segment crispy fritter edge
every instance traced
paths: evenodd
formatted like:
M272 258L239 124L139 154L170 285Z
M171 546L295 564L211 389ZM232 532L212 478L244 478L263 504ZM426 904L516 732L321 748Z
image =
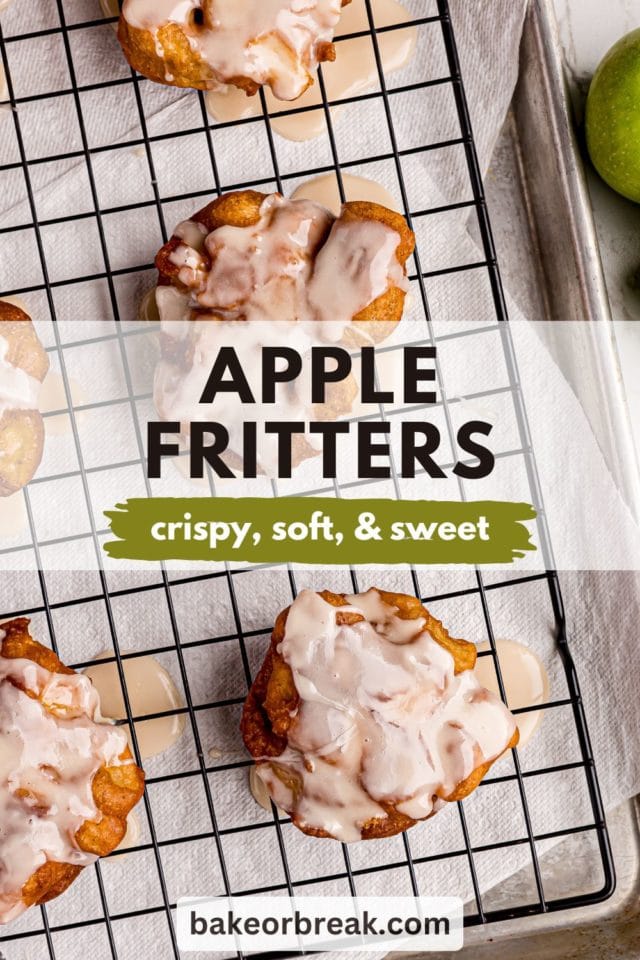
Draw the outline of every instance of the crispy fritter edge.
M102 816L101 821L86 821L76 834L76 842L82 850L102 857L110 853L119 845L125 835L127 815L140 800L144 791L144 772L131 762L120 766L102 767L97 771L92 784L93 799ZM18 618L0 625L5 635L0 646L0 655L6 658L31 660L50 672L70 675L75 672L64 665L53 651L33 639L29 633L29 618ZM84 868L70 864L47 861L26 882L21 891L22 900L28 906L43 903L60 896ZM124 761L132 759L128 745L119 758Z
M277 757L286 749L288 731L299 703L299 698L290 668L276 650L283 638L290 606L278 616L264 662L246 698L241 721L241 731L246 747L254 758ZM425 629L439 645L448 650L454 659L456 674L474 668L477 658L475 645L465 640L452 638L442 623L433 617L417 598L406 595L377 590L384 603L396 607L400 619L426 619ZM362 825L362 839L379 839L397 834L415 825L417 821L399 812L392 803L383 802L379 805L387 812L387 818L373 818ZM478 766L449 796L441 798L449 802L463 799L475 790L490 768L500 757ZM294 814L291 819L301 831L315 837L332 838L327 832L301 823ZM318 594L327 602L337 607L348 605L346 595L322 591ZM361 615L345 611L337 617L337 624L353 623L366 619ZM517 726L513 736L503 753L515 747L520 739ZM288 786L295 790L295 783L289 782Z

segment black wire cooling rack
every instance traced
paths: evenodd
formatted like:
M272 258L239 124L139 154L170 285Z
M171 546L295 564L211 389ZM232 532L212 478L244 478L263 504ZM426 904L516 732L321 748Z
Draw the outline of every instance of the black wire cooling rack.
M561 593L551 548L508 324L506 308L447 0L436 0L423 15L399 26L441 29L448 68L446 76L395 87L384 77L379 42L382 33L399 27L376 28L370 0L365 1L379 78L379 89L339 101L328 101L321 70L320 83L332 162L318 169L281 172L269 115L263 98L264 123L272 166L261 181L231 184L221 181L215 131L234 124L211 124L201 95L201 125L172 133L173 139L204 132L210 157L211 181L209 193L274 181L280 191L291 179L334 171L344 199L343 172L358 164L352 160L341 162L330 106L378 101L384 113L391 151L366 157L366 162L387 161L395 167L405 216L412 226L425 217L467 206L475 210L481 237L482 260L428 271L423 268L419 243L412 280L423 312L427 342L435 342L426 280L449 273L486 272L519 429L520 447L511 453L524 459L532 503L539 509L538 534L546 571L490 581L477 569L473 585L424 597L415 569L410 574L416 594L426 603L472 597L479 602L503 699L504 691L490 607L491 594L527 584L543 585L548 605L539 615L555 622L557 645L565 670L567 694L544 705L552 716L566 707L580 747L578 760L541 769L523 770L517 751L513 751L513 772L485 779L484 786L515 786L525 828L524 836L482 843L472 842L463 803L457 805L463 842L458 849L417 856L412 850L412 834L402 835L402 857L366 869L354 866L348 847L342 847L343 868L329 875L297 878L290 867L282 831L287 821L273 810L273 818L261 828L275 831L282 868L282 883L263 884L257 874L255 888L240 893L296 892L302 886L344 881L349 894L357 895L361 876L372 871L407 871L410 888L416 896L435 892L422 888L418 867L439 862L466 861L475 895L464 919L468 926L564 909L601 901L611 894L616 880L579 687L567 638ZM18 159L0 166L3 175L23 171L30 222L0 228L1 243L10 243L17 230L32 229L42 274L42 282L4 291L4 295L39 294L50 310L54 341L48 349L58 357L69 409L78 469L68 476L79 476L92 527L89 536L99 562L103 532L96 523L91 501L90 471L85 461L62 340L56 322L56 288L64 282L51 278L43 230L53 224L90 218L96 225L105 270L64 283L104 281L116 324L107 336L117 345L122 361L139 454L136 464L144 463L144 441L126 340L138 332L123 328L116 282L122 274L150 269L150 265L114 270L105 222L111 212L101 208L93 169L97 155L109 148L90 146L83 95L115 84L132 88L142 135L129 145L144 149L154 199L141 205L155 207L163 240L167 239L164 204L156 175L153 146L170 135L149 133L143 93L147 81L134 74L85 86L78 81L74 64L74 39L80 32L107 22L103 17L67 23L69 4L54 0L45 28L4 37L1 45L18 151ZM67 953L63 937L86 931L92 945L100 934L105 956L121 960L118 929L123 922L141 925L150 918L155 956L180 957L174 926L174 909L165 874L165 849L194 841L218 860L224 893L237 894L225 858L225 836L250 830L249 826L221 827L209 775L249 768L249 761L208 763L198 720L203 711L224 707L239 711L243 697L196 702L190 689L186 657L192 646L209 646L213 666L218 642L236 641L247 685L252 681L247 643L269 631L245 629L236 584L246 571L228 566L213 573L174 577L164 567L158 582L115 590L104 570L98 571L100 590L90 598L53 600L41 552L48 544L38 537L30 493L25 498L41 598L26 610L3 610L0 621L23 614L44 616L55 650L57 613L89 600L104 606L138 762L140 758L123 663L138 653L121 653L114 606L121 598L152 591L154 602L165 604L171 629L168 644L141 652L145 654L174 653L185 694L184 714L197 759L195 769L148 778L149 787L177 779L200 778L204 790L209 823L206 829L192 834L186 814L182 838L160 839L148 795L144 801L150 840L134 849L150 853L159 884L159 903L115 912L110 906L100 863L94 867L101 907L100 915L66 917L52 922L47 907L40 908L40 922L17 934L7 931L0 939L9 960L20 941L27 944L25 956L59 958ZM55 93L72 97L80 130L81 148L46 157L29 158L22 123L23 112L29 104L55 95L49 92L22 96L13 84L11 66L14 45L50 35L61 38L72 87ZM403 170L407 158L426 156L430 150L463 149L473 199L426 210L412 208ZM405 148L399 145L394 122L393 101L409 92L426 90L431 85L452 89L460 132L452 138ZM594 836L603 880L587 893L548 896L538 845L577 834ZM528 778L549 778L572 771L584 773L592 813L587 822L548 832L535 831L527 784ZM76 160L86 166L92 205L90 212L48 220L38 217L34 171L55 160ZM215 579L226 586L234 630L223 637L183 641L173 591L186 584L202 584L203 591ZM485 904L476 860L484 853L499 851L506 860L515 846L528 848L535 895L502 908ZM444 398L443 413L453 450L455 444L451 413ZM299 589L295 571L287 570L292 597ZM357 571L349 573L354 590L358 589ZM400 496L398 477L393 475L395 493ZM72 550L74 536L64 539Z

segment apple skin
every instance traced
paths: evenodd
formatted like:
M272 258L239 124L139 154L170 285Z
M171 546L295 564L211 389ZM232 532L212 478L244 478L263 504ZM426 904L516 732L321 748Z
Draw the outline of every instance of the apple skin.
M588 151L595 168L606 183L623 196L640 204L640 29L636 29L625 36L610 49L601 62L593 78L587 99L585 120Z

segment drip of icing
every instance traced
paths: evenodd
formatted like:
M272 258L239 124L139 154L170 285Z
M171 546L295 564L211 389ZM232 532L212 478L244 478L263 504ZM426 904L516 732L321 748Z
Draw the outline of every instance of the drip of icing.
M21 899L21 889L34 872L48 860L84 866L94 862L97 856L80 850L74 836L86 820L99 820L100 816L92 795L93 778L100 767L122 765L120 757L126 747L126 738L122 731L104 722L100 714L98 695L87 678L77 674L53 674L29 660L0 658L0 726L2 730L2 750L0 754L0 819L2 839L2 869L0 873L0 922L9 922L27 909Z
M338 42L336 61L323 64L322 71L328 100L334 101L355 96L372 88L379 77L373 44L368 35ZM283 107L268 89L266 95L267 108L272 117L270 122L273 129L282 136L293 141L305 141L319 136L327 131L326 116L323 108L279 117L277 113ZM222 85L206 94L207 107L214 120L225 122L262 115L262 107L258 98L247 98L243 91L231 86ZM378 44L385 77L406 65L414 55L417 41L417 27L408 27L378 34ZM372 11L376 27L380 28L411 21L411 14L396 0L372 0ZM346 35L370 31L365 0L352 0L351 4L344 8L340 23L340 33ZM295 107L310 107L323 104L319 84L313 84L296 102ZM336 120L345 107L339 105L331 108L332 121Z
M506 639L499 639L495 641L507 702L511 710L534 706L547 702L549 698L549 679L544 665L533 650L515 641ZM498 680L492 656L478 657L475 669L476 678L486 688L499 695ZM545 712L540 710L517 715L520 734L518 748L521 749L531 738L540 724ZM490 650L490 643L486 642L478 646L478 653Z
M43 381L39 397L39 409L42 414L46 414L56 411L63 411L68 409L64 380L59 372L50 370ZM71 416L65 412L55 416L49 416L45 418L45 430L48 435L61 436L71 432ZM83 416L83 412L75 409L88 401L82 386L73 378L69 378L69 384L76 421L80 421Z
M402 620L375 590L347 598L347 605L337 609L309 590L302 591L291 606L279 652L291 669L300 700L284 754L272 761L258 763L257 770L275 803L309 827L320 829L345 842L360 840L363 823L373 818L386 818L383 802L392 803L398 811L417 820L429 816L481 763L494 760L504 751L516 730L515 720L498 698L480 686L472 670L455 675L453 656L436 642L424 628L424 620ZM337 625L337 611L361 614L365 619L350 625ZM293 777L303 784L296 798L283 780Z
M8 361L9 345L8 341L0 335L0 419L6 410L37 410L39 394L41 386L40 381L28 374L22 369L14 365Z
M299 97L313 81L312 74L317 67L322 48L331 42L341 14L341 0L245 0L240 4L235 0L217 0L205 4L198 0L124 0L123 16L132 27L153 32L157 55L163 59L165 55L159 30L168 23L178 24L187 37L192 50L204 60L220 79L245 78L259 85L268 84L279 100L293 100ZM206 22L198 24L196 10Z
M21 534L28 527L28 517L23 492L20 491L6 498L0 498L0 541L8 541Z
M127 826L125 835L116 849L115 853L126 856L127 851L138 845L141 835L141 826L139 818L133 810L127 815Z
M292 200L306 199L321 205L331 211L334 216L338 217L342 206L342 200L337 178L334 172L305 181L299 185L291 197ZM391 193L378 182L358 176L342 173L342 181L346 201L364 201L378 204L401 213L400 205Z
M212 118L220 123L233 122L243 119L254 118L262 116L263 112L261 99L257 97L247 97L244 91L234 86L225 84L215 86L205 94L205 100L207 111ZM271 120L272 128L275 121Z
M180 710L185 706L172 678L162 665L153 656L141 656L123 660L123 667L132 715L137 717ZM142 759L147 759L167 750L179 739L184 729L185 719L182 713L174 713L173 715L135 722L136 737ZM99 694L104 715L112 719L123 720L127 715L116 662L100 663L101 659L112 655L112 651L105 651L96 658L97 662L83 671L92 681Z

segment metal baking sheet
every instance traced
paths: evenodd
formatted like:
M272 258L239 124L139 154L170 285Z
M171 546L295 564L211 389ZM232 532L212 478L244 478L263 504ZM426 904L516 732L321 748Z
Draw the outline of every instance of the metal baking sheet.
M521 74L511 110L486 187L502 268L508 288L525 307L525 315L535 320L590 321L590 350L577 357L562 351L563 339L553 335L554 324L540 324L540 332L582 404L619 487L637 518L640 514L640 476L619 367L609 305L581 155L571 120L571 99L564 72L552 0L533 0L525 25L521 53ZM513 244L513 230L520 231L517 243Z
M597 344L596 337L603 337L605 345L609 327L600 269L581 182L559 98L558 67L548 11L540 2L533 6L525 34L522 81L490 181L490 199L500 250L519 246L508 242L510 230L520 229L527 242L521 246L528 259L525 268L520 271L507 255L502 257L509 286L511 273L539 279L533 290L522 291L522 296L538 297L539 303L531 315L547 318L599 319L605 322L594 324L592 363L604 367L599 394L593 401L592 414L602 443L610 443L617 474L629 498L632 494L634 475L624 441L624 406L616 388L615 359L612 348ZM548 928L544 917L538 926L528 919L468 931L467 938L474 956L479 956L483 940L492 944L486 949L497 957L496 938L503 956L514 956L511 946L515 937L524 938L524 949L537 956L539 941L529 939L531 930L547 929L561 957L569 955L554 932L570 924L569 914L556 913ZM623 810L617 849L632 850L633 832L628 808ZM578 393L584 384L584 370L576 371L562 364ZM561 177L549 177L543 162L551 157L556 165L565 164ZM602 906L606 917L614 916L613 899ZM629 876L636 878L638 857L629 862ZM582 907L578 916L582 923L592 914ZM580 850L572 847L567 862L580 855ZM620 881L617 899L624 887L618 862ZM515 204L519 213L511 215L509 204ZM567 274L575 279L565 291ZM559 196L550 198L549 193L556 186ZM505 203L508 216L499 216ZM516 875L508 884L521 882ZM585 402L589 401L589 389L585 389ZM546 223L550 213L556 220ZM560 298L566 292L566 303Z
M486 190L501 268L506 285L530 319L589 321L589 352L577 358L566 354L550 323L539 325L541 335L581 401L622 492L636 516L640 515L640 478L619 369L608 302L580 152L570 118L571 107L551 0L533 0L527 18L522 42L520 76L512 106L487 178ZM467 929L462 957L527 960L544 956L550 960L605 960L640 957L640 803L637 797L608 814L607 820L618 880L614 896L599 904L542 916L521 918ZM546 858L551 876L583 876L588 889L592 864L574 837L556 847ZM496 892L496 896L527 882L517 873Z

